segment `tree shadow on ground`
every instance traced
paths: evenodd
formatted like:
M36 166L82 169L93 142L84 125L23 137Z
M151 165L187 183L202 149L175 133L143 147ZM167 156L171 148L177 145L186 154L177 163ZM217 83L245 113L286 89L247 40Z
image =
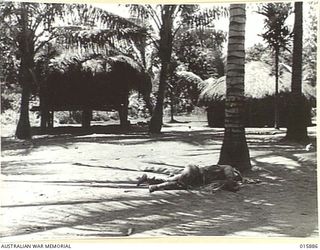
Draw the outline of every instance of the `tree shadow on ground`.
M293 216L280 219L272 217L272 213L278 211L269 208L283 206L284 200L266 198L262 199L258 196L245 194L249 191L244 189L237 194L221 191L214 194L198 191L165 191L149 195L139 196L130 198L122 197L115 199L106 199L88 200L38 204L39 209L55 210L53 206L59 206L59 210L63 211L63 217L58 213L54 218L48 219L33 217L32 228L22 224L20 228L15 231L15 235L43 232L57 231L57 234L51 235L51 239L59 235L59 229L66 228L75 229L76 233L69 236L74 237L89 237L126 236L130 230L134 230L132 235L167 236L181 236L185 235L202 236L220 236L236 234L238 232L253 231L262 234L267 230L268 234L282 236L305 237L311 235L316 228L316 221L309 225L309 230L298 232L293 228L298 227L299 219L304 219L307 214L297 218ZM266 188L266 183L255 187L255 192L259 193ZM252 220L253 216L259 220ZM281 189L282 184L276 188Z
M4 182L21 183L31 183L35 185L49 184L56 188L73 187L77 189L88 189L92 192L105 191L100 195L83 197L73 200L63 198L57 201L48 201L44 199L37 202L26 202L22 204L6 204L1 207L4 214L22 214L21 221L4 226L2 237L25 235L42 238L91 237L130 236L226 236L275 236L308 237L317 231L317 186L315 152L309 152L310 157L301 157L302 152L306 155L305 146L279 141L280 136L284 133L268 134L267 138L256 133L247 133L252 163L257 169L248 173L247 177L261 179L261 184L243 185L239 192L235 193L220 191L212 193L203 190L175 191L163 191L149 194L148 189L135 187L135 179L124 177L117 179L93 180L86 177L72 181L60 179L40 180L31 180L22 175L19 179L4 180ZM73 135L57 135L40 137L21 145L21 141L14 141L4 138L3 150L17 151L18 156L24 151L29 152L38 147L57 146L67 148L76 143L103 143L127 145L142 145L152 142L165 141L187 143L193 146L195 151L204 152L222 143L223 130L205 129L200 131L173 131L156 136L150 135L142 131L123 134L105 134L101 136ZM146 160L142 162L153 166L136 169L106 165L98 165L79 162L70 165L91 169L95 171L106 169L120 173L119 176L126 176L130 173L152 172L156 174L168 174L171 168L179 170L184 166L176 164ZM1 174L15 176L19 170L24 174L41 175L42 169L33 169L31 163L24 171L22 162L6 161ZM32 214L32 217L22 216L26 213ZM56 164L66 164L62 160ZM40 161L32 164L41 164ZM268 161L273 157L273 162Z
M27 209L32 207L42 211L46 210L53 214L51 218L34 215L31 225L26 222L21 222L14 232L6 231L1 237L39 233L40 238L50 234L50 239L57 237L97 237L126 236L130 234L134 236L207 236L242 235L248 232L259 235L263 235L299 237L307 237L313 234L317 229L317 205L316 192L312 195L309 189L316 189L316 181L315 166L313 166L314 173L310 174L311 169L304 166L310 163L299 164L295 170L285 168L285 164L272 164L265 162L258 162L262 170L251 172L250 177L259 178L262 183L255 185L243 185L240 191L236 193L221 191L212 193L201 190L177 191L164 191L148 194L148 190L144 188L138 188L132 180L126 179L115 181L108 180L90 185L87 180L67 181L41 181L53 185L74 185L78 187L101 188L106 189L106 194L111 190L121 188L120 194L115 197L109 198L107 196L100 198L82 199L77 201L67 200L56 202L45 202L3 206L2 209ZM299 192L295 195L292 191L298 188L305 189L307 193ZM301 230L301 221L307 221L309 227ZM65 227L72 231L67 235L63 234ZM253 157L253 161L259 161L259 157ZM125 168L118 171L127 171ZM296 186L298 182L300 186ZM129 196L125 195L129 192Z
M121 140L125 145L142 144L157 141L174 141L192 144L193 145L202 145L215 143L216 140L219 140L219 145L223 137L224 132L222 128L213 128L205 127L201 130L179 131L167 131L160 134L149 134L147 126L131 125L129 129L125 129L119 125L95 125L86 130L81 127L64 126L66 127L56 127L49 130L44 134L39 127L32 127L34 137L31 141L25 141L17 140L12 137L1 137L2 151L13 149L25 149L27 154L33 147L50 146L54 145L63 147L67 149L68 145L72 145L73 143L84 142L104 143L117 144ZM247 139L248 143L253 144L262 142L267 143L274 143L281 144L280 140L284 137L285 132L266 128L260 128L261 132L246 131ZM315 145L316 143L315 136L311 137L311 142ZM287 144L287 142L283 142L283 146ZM269 135L269 139L265 137Z
M54 135L34 138L30 141L21 142L20 140L15 140L11 138L1 137L2 151L15 150L19 151L18 154L25 155L29 154L33 150L42 147L58 146L66 149L76 143L101 143L114 144L119 145L120 143L123 145L142 145L154 142L180 142L198 146L215 143L215 140L222 141L223 132L219 131L215 131L212 129L188 132L180 131L168 132L157 135L151 135L145 132L135 132L119 134L103 134L103 136L98 136L94 133L90 135Z

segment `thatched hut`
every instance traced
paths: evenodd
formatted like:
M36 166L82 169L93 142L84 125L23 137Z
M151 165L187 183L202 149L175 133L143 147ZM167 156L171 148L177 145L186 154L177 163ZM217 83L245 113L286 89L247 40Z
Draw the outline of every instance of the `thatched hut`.
M105 59L100 56L95 55L87 58L73 56L68 58L56 58L50 62L45 79L41 82L40 91L41 128L52 127L53 111L67 111L78 110L83 111L82 122L85 127L89 127L92 114L92 110L119 110L120 122L122 126L128 124L127 115L128 117L128 99L129 91L133 89L140 91L143 95L149 109L152 110L150 99L151 87L151 78L137 62L130 58L125 56L115 56Z
M261 127L274 125L274 105L275 83L275 76L271 74L271 67L263 62L252 61L245 65L245 121L245 126ZM208 124L212 127L224 127L224 103L226 91L226 80L225 76L218 79L210 78L204 81L202 90L199 98L199 102L207 106ZM282 73L279 79L279 100L280 126L286 126L288 111L289 93L291 90L291 74L288 68L282 67ZM305 101L304 105L306 106L306 117L311 123L311 105L315 102L316 92L314 88L304 81L303 84L302 89Z

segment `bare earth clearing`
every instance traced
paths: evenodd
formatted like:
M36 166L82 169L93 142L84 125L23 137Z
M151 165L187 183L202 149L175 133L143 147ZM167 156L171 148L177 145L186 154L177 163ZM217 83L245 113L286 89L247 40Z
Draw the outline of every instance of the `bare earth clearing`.
M135 125L130 132L122 133L115 126L95 127L90 134L73 133L69 134L36 135L31 142L16 141L13 137L2 137L1 196L1 236L3 240L30 240L124 236L134 237L157 236L212 236L255 237L280 236L293 237L318 237L316 150L306 151L305 146L279 141L285 134L285 128L279 131L269 128L248 128L246 131L253 169L246 177L262 180L260 184L244 184L237 193L223 191L211 192L206 189L183 191L161 191L150 194L146 187L136 187L136 179L146 171L153 175L164 176L171 172L176 173L187 164L192 163L202 165L217 164L223 137L223 129L209 128L203 116L177 117L177 119L188 123L165 124L162 135L149 135L143 127ZM309 127L309 134L314 142L316 135L316 127Z

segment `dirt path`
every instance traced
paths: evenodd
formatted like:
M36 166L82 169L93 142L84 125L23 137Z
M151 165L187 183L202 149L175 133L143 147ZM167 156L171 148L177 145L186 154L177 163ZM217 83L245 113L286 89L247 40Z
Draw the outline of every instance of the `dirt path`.
M285 130L277 131L270 129L247 129L247 137L254 171L247 177L258 178L263 182L259 184L245 184L238 193L222 191L211 193L206 190L149 192L145 187L135 187L136 179L144 172L160 176L173 172L177 172L187 164L192 163L204 165L217 163L223 136L223 129L208 128L204 120L186 118L188 123L166 124L162 135L152 136L141 130L134 130L129 133L102 133L100 129L89 135L74 134L35 136L32 142L17 141L10 137L2 137L1 202L1 236L6 240L28 239L82 238L120 236L138 237L151 236L201 236L226 236L257 237L278 236L301 237L318 237L316 151L308 151L302 146L279 142L279 138L283 137ZM315 127L310 127L309 135L315 139Z

